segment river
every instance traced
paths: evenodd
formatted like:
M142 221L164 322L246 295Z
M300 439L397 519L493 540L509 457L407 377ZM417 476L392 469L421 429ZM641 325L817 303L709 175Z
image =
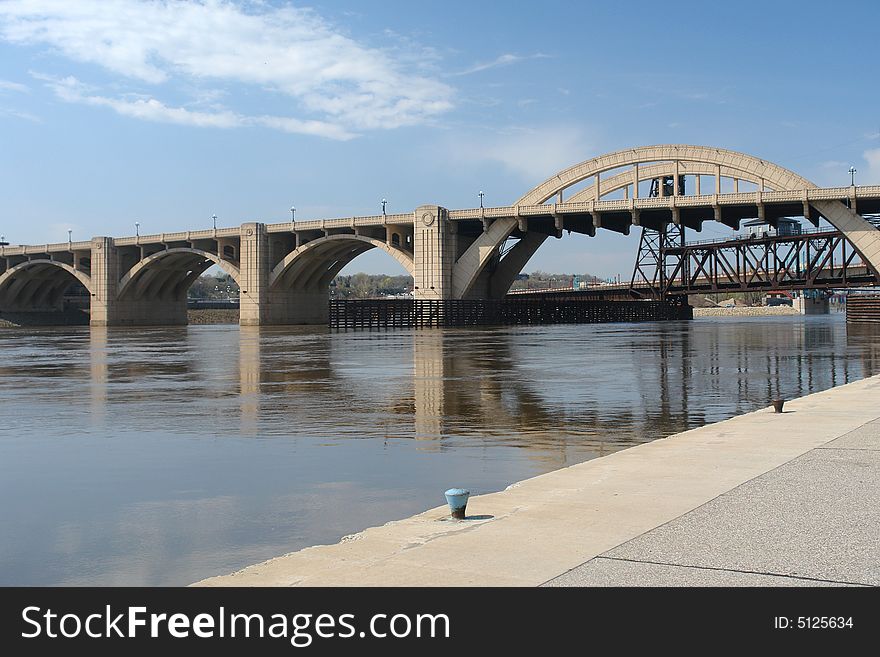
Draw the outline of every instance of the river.
M0 585L182 585L307 546L338 541L342 536L444 504L443 491L456 485L478 494L499 490L516 481L768 405L772 397L794 398L880 372L880 341L876 334L848 332L840 315L814 317L708 318L682 322L335 333L321 327L243 328L233 325L133 329L61 328L0 330Z

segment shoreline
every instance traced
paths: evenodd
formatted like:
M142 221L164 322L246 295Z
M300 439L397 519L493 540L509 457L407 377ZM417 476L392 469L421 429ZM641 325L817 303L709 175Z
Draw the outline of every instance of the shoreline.
M804 316L797 310L789 306L736 306L734 307L709 307L693 308L693 315L694 319L704 317L759 317L782 316Z
M731 317L735 318L748 317L787 316L802 316L799 312L787 306L778 306L774 307L737 307L723 308L717 307L693 308L693 318L712 317ZM190 309L187 314L188 318L188 325L214 325L239 324L239 311L231 309ZM56 321L46 326L88 326L88 318L69 317L59 313ZM18 329L33 326L43 326L10 321L0 316L0 328Z
M663 438L512 484L506 490L470 498L467 521L449 520L447 507L441 505L412 517L363 530L332 545L313 546L243 568L237 572L200 580L194 586L538 586L572 572L607 552L686 515L708 503L880 418L880 408L871 402L880 391L880 375L874 376L786 402L784 414L766 408Z

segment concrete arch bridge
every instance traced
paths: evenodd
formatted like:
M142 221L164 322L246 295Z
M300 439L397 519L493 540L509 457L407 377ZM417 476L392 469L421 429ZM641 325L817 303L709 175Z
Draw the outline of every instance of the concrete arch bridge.
M760 158L720 148L686 145L658 145L618 151L587 160L555 174L509 206L450 210L437 205L423 205L409 213L275 223L248 222L234 228L126 237L96 237L89 241L31 246L0 247L0 311L37 313L59 309L65 288L77 282L88 292L92 325L156 325L186 323L186 290L206 268L216 264L236 280L241 290L241 324L246 325L325 323L327 319L328 284L345 265L368 249L383 249L413 275L415 299L495 299L503 297L528 260L549 237L560 238L568 231L595 236L603 229L628 234L634 226L657 231L673 226L699 231L706 220L737 228L744 219L759 219L772 224L781 217L801 216L817 225L822 217L839 231L875 276L880 270L880 231L863 217L880 213L880 186L818 187L794 172Z

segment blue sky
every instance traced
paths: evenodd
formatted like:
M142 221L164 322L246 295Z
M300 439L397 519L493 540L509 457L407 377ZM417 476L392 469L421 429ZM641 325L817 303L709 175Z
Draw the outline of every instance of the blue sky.
M741 150L789 167L819 184L846 184L853 164L860 184L880 183L880 121L874 59L880 4L856 1L830 16L827 2L658 3L654 2L371 2L141 2L117 0L0 0L0 232L16 244L66 240L70 228L75 238L132 234L137 220L145 233L210 227L212 213L223 227L250 221L285 221L293 204L300 219L376 213L386 197L389 212L409 211L426 202L453 208L476 206L481 188L487 205L508 204L560 169L611 150L654 143L695 143ZM638 239L601 231L596 239L572 236L546 242L525 269L629 276ZM352 262L347 271L400 272L389 255L369 252ZM708 222L701 238L729 233Z

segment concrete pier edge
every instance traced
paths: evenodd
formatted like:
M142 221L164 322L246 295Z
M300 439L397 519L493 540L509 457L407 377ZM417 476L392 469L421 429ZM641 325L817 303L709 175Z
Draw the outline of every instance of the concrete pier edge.
M335 545L314 546L265 561L232 573L195 582L194 586L538 586L567 574L608 552L684 516L722 496L880 418L880 374L786 402L784 414L776 414L770 407L643 444L519 482L502 491L470 498L467 521L450 520L445 505L348 536ZM772 577L763 583L777 585Z

